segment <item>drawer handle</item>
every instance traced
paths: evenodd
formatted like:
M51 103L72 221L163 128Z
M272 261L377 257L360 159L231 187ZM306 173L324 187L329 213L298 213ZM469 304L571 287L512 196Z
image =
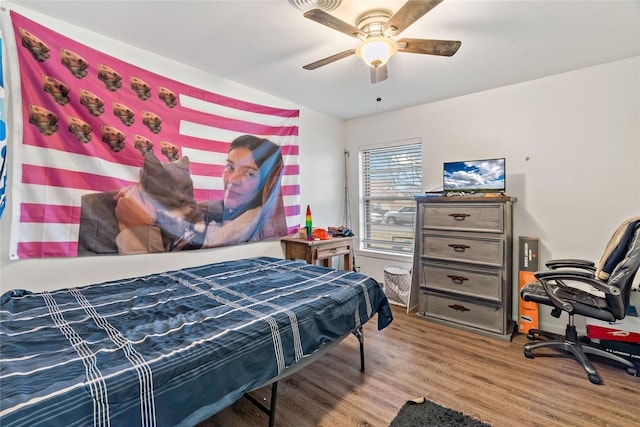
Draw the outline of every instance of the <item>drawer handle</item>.
M450 244L447 246L452 247L455 252L465 252L465 250L470 248L470 246L459 244Z
M462 305L456 304L452 305L449 305L448 307L454 310L461 312L469 311L471 310L467 308Z
M337 252L337 248L331 248L329 252L333 254L335 254Z
M458 213L451 213L453 214L449 214L449 216L454 218L454 220L459 221L464 221L466 217L472 216L470 214Z
M468 278L461 276L447 275L447 277L451 279L454 284L458 284L459 285L464 283L464 281L469 280Z

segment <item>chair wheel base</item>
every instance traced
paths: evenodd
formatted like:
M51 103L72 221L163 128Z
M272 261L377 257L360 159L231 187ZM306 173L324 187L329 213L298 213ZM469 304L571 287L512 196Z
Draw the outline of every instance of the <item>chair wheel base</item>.
M534 357L534 356L531 350L524 350L524 355L526 358L533 359Z
M638 376L638 370L635 368L627 368L627 370L628 374L634 376Z
M590 374L589 373L588 378L590 382L597 385L602 384L602 380L599 375L595 374Z

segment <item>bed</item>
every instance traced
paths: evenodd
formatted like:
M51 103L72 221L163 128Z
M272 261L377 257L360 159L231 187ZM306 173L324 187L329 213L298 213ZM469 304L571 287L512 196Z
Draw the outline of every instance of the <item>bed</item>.
M270 257L260 257L216 263L156 274L74 288L36 293L23 290L12 290L1 296L0 304L0 426L137 426L194 425L208 418L251 391L276 381L299 367L307 364L332 345L354 332L361 331L362 325L377 314L378 330L392 322L391 310L383 291L376 281L361 274Z

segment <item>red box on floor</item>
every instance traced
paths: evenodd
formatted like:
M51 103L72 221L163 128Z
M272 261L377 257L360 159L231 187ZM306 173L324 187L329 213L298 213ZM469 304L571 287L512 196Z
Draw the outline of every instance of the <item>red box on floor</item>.
M630 306L627 315L621 320L614 322L607 322L589 318L587 320L587 335L589 339L612 340L636 343L640 343L640 319L637 310L634 306Z

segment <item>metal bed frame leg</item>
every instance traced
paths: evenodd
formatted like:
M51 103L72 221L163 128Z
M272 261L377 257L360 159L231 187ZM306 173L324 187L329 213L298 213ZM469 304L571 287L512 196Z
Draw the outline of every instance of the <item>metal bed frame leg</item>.
M362 328L356 329L353 333L357 338L359 342L360 348L360 362L361 364L360 371L363 372L365 371L364 347L364 336Z
M272 384L272 386L271 399L269 413L268 411L269 419L269 427L274 427L275 423L276 398L277 396L277 387L278 383L277 381Z
M278 381L272 383L271 394L271 399L269 409L252 396L248 394L243 395L260 410L269 416L269 427L275 427L275 415L276 405L277 389Z

